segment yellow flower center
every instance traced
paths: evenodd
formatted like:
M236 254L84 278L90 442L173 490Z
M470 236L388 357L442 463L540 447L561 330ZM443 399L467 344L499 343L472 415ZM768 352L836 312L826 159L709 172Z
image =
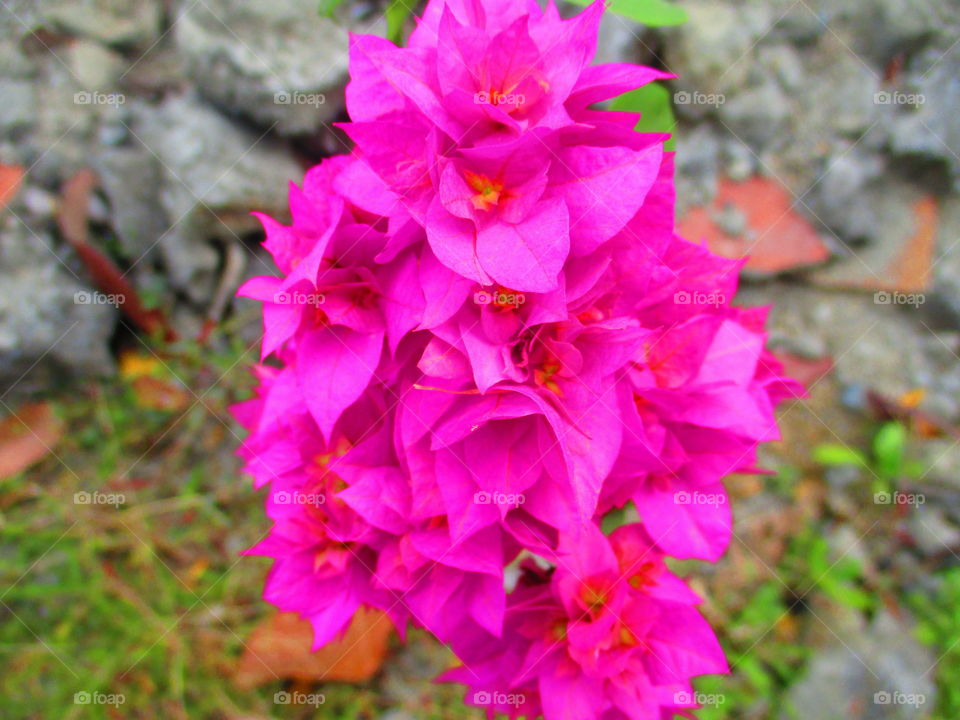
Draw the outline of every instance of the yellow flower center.
M467 183L475 192L471 199L473 205L476 209L485 211L497 205L501 197L504 187L502 182L499 182L481 174L474 173L470 171L465 171L465 178Z

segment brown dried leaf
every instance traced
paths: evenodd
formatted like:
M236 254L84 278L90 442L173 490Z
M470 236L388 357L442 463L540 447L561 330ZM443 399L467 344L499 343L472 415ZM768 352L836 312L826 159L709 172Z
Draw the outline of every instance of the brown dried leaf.
M720 178L717 192L711 207L692 207L679 223L680 234L695 242L705 239L713 252L729 258L749 257L746 267L754 272L772 274L820 264L830 258L830 252L811 223L794 209L794 201L786 187L773 179L753 177L741 182ZM742 236L727 235L716 218L729 208L736 209L745 217L747 228Z
M137 404L146 408L169 412L175 412L185 409L189 405L191 398L188 392L173 382L149 376L140 376L132 379L131 384Z
M50 453L61 437L63 432L62 422L55 415L49 403L41 402L23 407L0 421L0 480L10 477L22 471L42 459Z
M19 189L24 174L23 167L16 165L6 165L0 164L0 209L6 206L16 195Z
M169 341L175 340L175 334L159 310L145 308L135 289L111 259L89 242L88 216L90 195L98 184L97 176L89 168L83 168L69 178L63 186L58 221L62 235L73 248L91 276L94 286L107 295L112 295L120 299L119 309L138 327L149 334L159 334Z
M298 682L315 681L364 682L379 670L386 656L393 623L380 610L362 609L357 612L344 636L315 652L311 651L313 632L310 623L291 613L276 613L253 630L246 642L245 651L240 659L233 680L239 689L248 689L280 679L290 679Z
M922 291L928 287L934 260L939 219L938 204L932 196L923 196L913 203L915 222L913 235L908 239L898 259L889 267L889 273L893 276L896 289L906 293Z

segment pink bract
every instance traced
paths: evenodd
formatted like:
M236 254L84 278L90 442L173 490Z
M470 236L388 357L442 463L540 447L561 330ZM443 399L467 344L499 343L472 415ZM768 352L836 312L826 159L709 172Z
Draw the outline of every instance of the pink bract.
M673 157L662 148L666 135L636 133L636 115L601 111L595 104L668 75L647 67L591 64L602 7L598 2L570 20L561 19L555 7L509 0L430 0L406 48L369 35L351 38L347 133L356 144L351 155L326 159L290 190L291 225L260 215L279 274L249 279L239 293L263 303L264 335L256 396L234 408L248 435L239 452L257 487L268 486L267 511L273 529L250 553L275 559L263 595L282 610L297 612L314 624L316 647L338 637L361 605L385 610L402 633L409 624L425 628L453 649L464 664L443 677L469 686L466 702L516 716L541 714L548 720L657 720L689 705L691 678L727 670L718 642L695 607L701 600L664 565L665 556L717 560L729 543L731 516L722 480L727 473L755 471L757 444L779 438L773 407L799 391L765 347L765 310L732 308L740 266L674 234ZM629 504L638 519L605 536L600 521Z

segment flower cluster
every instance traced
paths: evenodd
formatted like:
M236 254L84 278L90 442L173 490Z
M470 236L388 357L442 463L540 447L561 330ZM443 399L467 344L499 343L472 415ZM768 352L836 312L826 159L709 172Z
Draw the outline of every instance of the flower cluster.
M636 133L636 114L597 110L593 105L667 75L653 69L624 64L592 65L602 3L570 19L521 0L430 0L406 48L372 36L352 37L345 131L356 144L351 155L326 159L290 190L291 226L261 217L280 277L254 277L239 292L263 302L264 336L256 396L235 409L249 436L240 451L258 487L267 485L271 532L249 552L274 558L265 599L311 621L317 648L338 635L361 605L382 609L402 632L409 623L426 629L451 647L464 664L445 677L468 685L467 701L495 711L561 720L662 718L664 712L691 706L691 677L726 670L723 653L695 606L700 600L664 565L664 556L716 560L730 539L730 516L721 478L754 468L757 443L777 438L774 404L797 391L765 348L764 310L731 308L740 266L673 234L672 156L663 149L664 135ZM606 535L599 529L605 515L632 502L641 518Z

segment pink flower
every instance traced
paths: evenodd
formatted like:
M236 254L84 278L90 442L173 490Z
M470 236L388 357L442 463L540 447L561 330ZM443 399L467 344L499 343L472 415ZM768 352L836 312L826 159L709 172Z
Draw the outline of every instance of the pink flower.
M451 646L464 665L444 677L468 685L467 702L515 716L543 714L547 720L660 720L688 706L691 677L727 669L715 637L695 607L700 601L665 565L665 556L717 560L729 542L731 517L722 479L731 472L754 472L758 444L778 438L773 406L799 392L765 348L765 310L731 308L741 266L674 235L673 157L663 150L664 135L635 133L636 115L598 110L595 104L667 75L631 65L590 66L602 4L564 21L554 7L509 0L430 0L406 49L376 37L352 36L345 130L357 145L351 155L326 159L290 190L290 225L260 215L279 275L251 278L239 292L264 304L264 337L255 396L234 409L249 435L238 451L257 488L266 487L270 533L249 552L273 558L264 598L313 622L317 647L337 636L361 605L383 609L402 631L412 622ZM605 514L632 502L642 521L602 534Z
M490 697L501 700L493 708L513 716L542 714L548 720L589 717L620 718L660 718L663 711L689 706L690 678L698 674L727 672L721 649L707 624L693 607L700 600L663 564L663 556L638 525L620 527L608 540L596 529L584 533L573 543L562 543L552 574L528 566L517 590L512 593L502 640L478 632L455 641L454 647L464 664L441 678L468 684L467 704L488 705Z

